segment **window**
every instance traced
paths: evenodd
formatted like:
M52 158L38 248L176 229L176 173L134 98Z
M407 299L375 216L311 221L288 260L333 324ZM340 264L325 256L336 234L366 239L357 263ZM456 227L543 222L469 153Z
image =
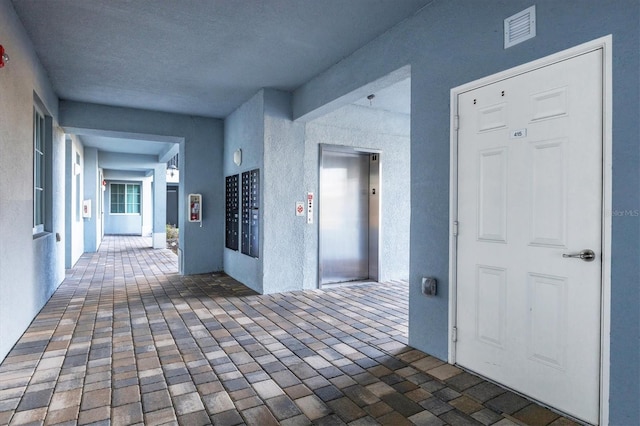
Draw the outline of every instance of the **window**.
M140 184L119 184L111 183L110 188L111 197L110 204L110 212L113 214L140 214L140 203L141 199Z
M46 208L45 203L46 161L45 138L45 116L34 106L33 130L34 148L34 163L33 168L34 172L33 183L34 181L33 192L34 201L33 204L33 234L44 233L45 218Z
M53 184L52 164L53 140L53 121L51 117L37 95L34 92L33 121L33 178L32 182L33 194L33 202L32 206L33 212L32 229L34 238L38 238L42 234L51 230L52 220L52 211L51 207L53 202L52 192Z

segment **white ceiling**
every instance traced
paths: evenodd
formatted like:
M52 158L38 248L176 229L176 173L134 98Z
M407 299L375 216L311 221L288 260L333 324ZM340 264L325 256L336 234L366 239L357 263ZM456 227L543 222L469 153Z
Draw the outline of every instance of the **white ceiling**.
M264 87L291 91L416 12L433 0L112 0L11 0L27 31L60 99L223 118ZM408 108L407 98L400 100L380 91L371 104L386 108Z

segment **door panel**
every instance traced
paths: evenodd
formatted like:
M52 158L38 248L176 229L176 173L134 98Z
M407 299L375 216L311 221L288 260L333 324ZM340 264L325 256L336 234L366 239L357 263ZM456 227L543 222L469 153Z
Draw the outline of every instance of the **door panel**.
M167 186L166 205L166 223L172 225L177 226L178 222L178 203L179 197L178 192L179 190L177 186Z
M530 273L528 277L528 295L527 328L528 356L532 359L560 369L564 369L565 361L565 354L563 342L567 341L566 329L567 323L565 318L567 305L567 278Z
M507 150L503 148L496 150L487 150L479 152L478 183L479 187L478 192L478 239L486 241L506 242L506 235L507 179Z
M505 327L506 311L505 313L506 291L506 269L479 265L477 268L475 294L476 292L476 338L485 343L496 346L500 348L504 347Z
M324 284L369 279L369 155L360 153L322 150L322 164L320 175L320 283Z
M458 215L459 229L457 245L457 327L456 358L460 365L585 421L597 424L599 417L601 278L602 165L602 52L595 51L463 93L458 96L459 131L458 136ZM597 254L593 262L562 256L589 248Z
M530 152L528 156L530 164L529 171L531 205L530 244L547 246L566 247L567 212L566 175L567 168L565 154L566 139L547 142L535 142L530 144Z

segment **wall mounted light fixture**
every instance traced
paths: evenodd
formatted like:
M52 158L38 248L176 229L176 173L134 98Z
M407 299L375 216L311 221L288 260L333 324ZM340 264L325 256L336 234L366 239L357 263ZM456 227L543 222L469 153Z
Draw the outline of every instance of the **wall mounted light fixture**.
M175 164L171 164L168 168L170 171L170 177L174 177L175 171L176 169L177 171L177 166Z
M242 162L242 151L241 149L237 149L234 153L233 160L234 158L234 164L235 162L236 166L240 166Z
M369 99L370 105L371 106L372 106L372 102L375 97L375 94L371 94L367 96L368 101Z
M1 44L0 46L0 68L4 67L7 62L9 61L9 57L4 48Z

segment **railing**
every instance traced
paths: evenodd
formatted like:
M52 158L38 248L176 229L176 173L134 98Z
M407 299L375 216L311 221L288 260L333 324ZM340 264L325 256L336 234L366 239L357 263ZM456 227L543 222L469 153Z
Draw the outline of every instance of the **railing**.
M175 156L170 159L167 163L167 169L170 170L178 170L179 168L179 154L176 154Z

